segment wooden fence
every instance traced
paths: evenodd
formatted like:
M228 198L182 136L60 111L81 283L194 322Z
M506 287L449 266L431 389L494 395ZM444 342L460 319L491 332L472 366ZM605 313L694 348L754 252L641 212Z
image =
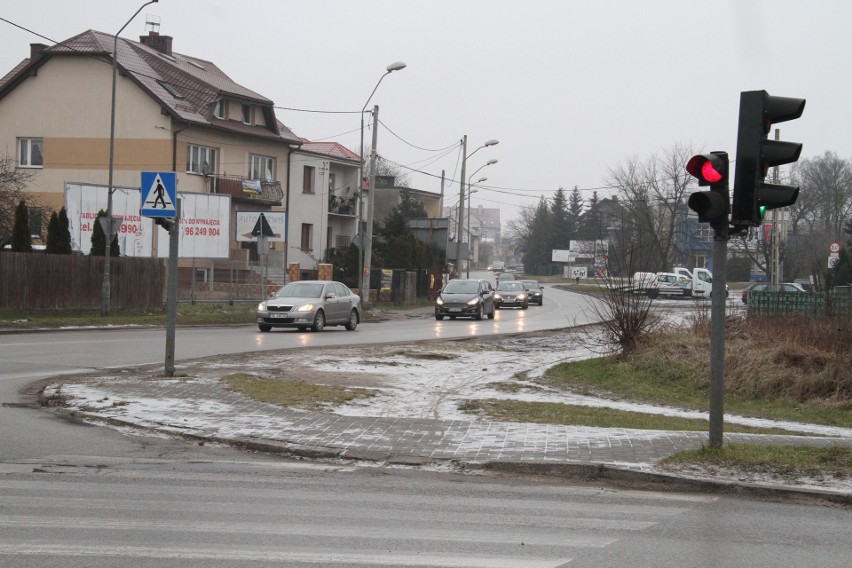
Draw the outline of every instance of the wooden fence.
M100 309L104 268L104 258L85 255L56 255L39 252L24 253L2 252L0 256L0 311L24 311L75 309ZM113 257L110 262L110 310L130 310L163 309L166 269L162 259L150 258Z

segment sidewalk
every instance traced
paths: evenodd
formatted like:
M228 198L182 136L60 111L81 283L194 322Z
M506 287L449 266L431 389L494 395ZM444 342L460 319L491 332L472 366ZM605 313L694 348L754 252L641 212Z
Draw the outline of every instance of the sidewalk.
M676 451L699 448L708 443L707 433L609 429L465 420L441 420L420 418L349 416L296 410L259 402L225 388L216 377L166 379L150 375L99 377L47 387L45 398L61 397L68 406L63 410L83 419L154 430L160 433L290 455L324 459L367 460L383 466L412 466L464 470L483 469L625 483L656 484L686 490L777 495L781 492L852 504L852 480L834 483L816 480L811 484L791 484L781 480L732 478L719 471L707 478L693 473L667 473L656 467L656 462ZM826 446L837 444L852 446L851 437L819 437L725 434L725 444L803 445Z

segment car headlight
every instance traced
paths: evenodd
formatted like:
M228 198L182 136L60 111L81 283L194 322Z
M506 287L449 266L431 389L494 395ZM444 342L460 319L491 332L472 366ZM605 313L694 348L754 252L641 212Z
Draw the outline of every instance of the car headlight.
M494 300L501 301L502 301L502 296L498 294L495 294L494 296Z
M263 312L267 311L267 304L265 301L259 303L257 309L259 311L263 311Z
M467 305L473 306L478 304L480 301L481 300L477 297L472 299L467 302Z
M441 297L438 297L436 300L436 304L440 306L442 306L444 303Z
M526 298L525 294L520 294L517 296L517 300L522 301Z
M293 310L293 311L302 313L305 312L310 312L314 310L314 305L312 304L305 304L303 305L295 306Z

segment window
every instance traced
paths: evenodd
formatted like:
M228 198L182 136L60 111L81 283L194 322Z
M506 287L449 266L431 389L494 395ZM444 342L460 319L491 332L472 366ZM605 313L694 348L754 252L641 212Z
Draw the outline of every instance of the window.
M314 184L315 168L311 166L304 166L303 171L303 193L307 193L311 194L314 193Z
M251 154L249 156L249 168L248 177L252 179L259 179L265 181L270 181L274 180L275 166L275 159L270 157Z
M245 124L252 124L252 110L251 105L247 104L242 104L241 120Z
M302 224L301 229L301 250L306 251L312 251L312 240L313 224Z
M213 148L189 144L187 154L187 172L192 173L206 175L215 173L216 169L216 149Z
M185 98L172 84L161 80L156 81L170 94L177 99L183 99Z
M20 167L43 168L43 142L42 138L21 138L19 141L19 163Z
M213 113L216 118L223 119L227 119L226 112L226 105L224 100L220 99L216 103L214 107Z

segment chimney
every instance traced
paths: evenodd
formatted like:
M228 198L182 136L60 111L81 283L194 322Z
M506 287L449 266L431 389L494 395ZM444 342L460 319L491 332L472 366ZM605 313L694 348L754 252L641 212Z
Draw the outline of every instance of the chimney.
M157 31L149 31L148 36L140 36L140 42L145 45L159 52L172 57L172 42L173 38L170 36L161 36Z
M31 46L30 60L33 61L39 59L42 55L43 50L47 49L48 47L47 45L39 43L33 43L29 45Z

